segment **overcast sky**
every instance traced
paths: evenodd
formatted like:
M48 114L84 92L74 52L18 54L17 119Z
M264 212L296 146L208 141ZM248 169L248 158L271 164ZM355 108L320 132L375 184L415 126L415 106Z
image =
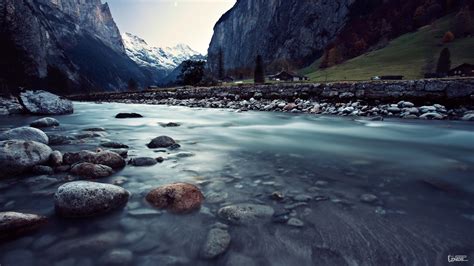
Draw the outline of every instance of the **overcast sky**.
M114 18L121 32L129 32L139 36L146 40L151 45L164 47L167 46L173 46L179 43L187 44L192 48L204 54L207 54L207 49L211 39L213 31L213 27L219 18L235 4L236 0L101 0L104 2L108 2Z

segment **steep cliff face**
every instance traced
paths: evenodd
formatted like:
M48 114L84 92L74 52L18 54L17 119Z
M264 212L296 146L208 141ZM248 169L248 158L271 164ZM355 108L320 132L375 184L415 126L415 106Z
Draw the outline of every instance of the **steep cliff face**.
M269 71L277 71L283 68L300 68L308 65L324 54L322 67L330 66L359 55L405 33L427 24L449 11L449 5L454 6L461 0L446 1L442 0L414 0L408 1L396 0L243 0L238 0L234 7L221 17L215 26L214 33L208 52L210 69L216 74L222 61L226 71L235 76L242 74L247 75L251 73L255 62L256 55L261 54Z
M119 31L113 20L107 5L98 0L1 0L0 5L0 34L3 40L0 44L0 56L5 59L0 63L0 83L9 87L25 86L30 87L43 87L51 89L59 93L70 93L101 90L115 90L124 89L129 79L134 78L145 86L149 79L131 59L127 57Z
M254 64L256 55L260 54L267 63L279 59L295 61L300 64L319 56L327 44L335 38L347 20L353 0L238 0L234 7L224 15L215 25L214 34L208 52L210 67L213 71L217 71L218 64L219 50L222 50L224 64L227 69L234 69L250 67Z

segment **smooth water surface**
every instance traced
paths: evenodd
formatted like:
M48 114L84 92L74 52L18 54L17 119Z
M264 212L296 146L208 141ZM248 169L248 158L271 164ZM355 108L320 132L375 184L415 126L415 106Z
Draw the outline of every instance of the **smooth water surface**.
M87 149L95 150L101 141L111 140L130 145L129 158L136 156L166 157L164 162L151 167L127 167L113 176L96 181L110 183L119 180L126 180L122 186L131 192L132 196L125 209L96 218L78 219L63 219L55 216L53 197L56 188L70 178L64 175L14 178L0 181L0 210L42 214L50 218L49 224L34 234L0 246L0 264L4 266L13 261L18 265L95 265L105 261L104 255L113 248L133 251L133 265L446 265L448 255L467 254L474 261L474 123L445 121L398 121L371 122L349 118L257 112L236 113L231 110L205 109L143 105L75 103L75 114L56 117L62 124L59 128L47 130L66 135L82 134L84 128L103 127L107 130L104 136L85 139L76 144L52 147L63 152ZM216 215L220 207L238 203L252 203L270 205L278 213L285 213L302 221L305 225L298 227L263 219L251 225L230 225L228 230L232 238L230 246L226 253L213 260L202 259L199 254L210 228L217 222L224 222ZM200 211L186 215L175 215L154 209L144 201L144 196L154 187L179 181L198 184L207 198ZM161 135L172 136L182 147L173 151L150 150L145 146L151 139ZM1 128L27 125L38 117L14 116L0 118ZM146 117L138 119L114 119L118 112L138 112ZM368 193L378 196L378 200L372 203L360 202L360 196ZM163 128L158 122L179 122L181 127ZM270 196L275 190L284 194L283 201L274 201ZM310 201L297 202L305 196L310 196Z

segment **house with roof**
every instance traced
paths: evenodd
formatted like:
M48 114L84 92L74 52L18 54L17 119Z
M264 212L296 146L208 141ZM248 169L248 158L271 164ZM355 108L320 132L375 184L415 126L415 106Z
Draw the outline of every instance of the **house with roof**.
M269 80L278 81L305 81L309 80L309 78L305 76L297 75L297 74L286 71L282 71L274 75L272 75L268 77Z
M459 66L452 69L448 72L448 76L453 76L470 77L474 77L474 65L466 63L464 63L460 65Z

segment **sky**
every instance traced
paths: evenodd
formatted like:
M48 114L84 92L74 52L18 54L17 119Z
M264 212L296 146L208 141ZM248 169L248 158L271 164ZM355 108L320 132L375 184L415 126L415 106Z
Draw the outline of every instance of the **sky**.
M213 28L218 19L235 4L236 0L103 0L103 2L108 2L114 19L122 33L129 32L142 38L150 45L162 47L169 47L181 43L187 44L193 49L201 53L206 54L213 32Z

